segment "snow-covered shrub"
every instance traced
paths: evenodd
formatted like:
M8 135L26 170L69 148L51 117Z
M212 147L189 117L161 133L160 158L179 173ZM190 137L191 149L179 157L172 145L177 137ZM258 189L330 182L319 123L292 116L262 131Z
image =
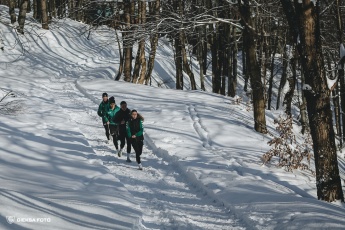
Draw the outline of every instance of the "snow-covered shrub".
M18 101L12 99L12 100L9 98L15 98L16 96L14 92L12 91L8 91L2 90L1 89L2 93L0 93L0 114L14 114L18 112L21 108L21 107L17 105L19 104Z
M284 167L287 171L291 171L294 169L310 170L313 174L313 171L310 167L310 159L313 157L312 142L310 133L307 131L302 138L298 141L294 132L293 127L293 117L285 115L287 116L280 116L279 119L274 121L276 125L276 129L279 135L275 137L267 143L272 146L270 150L264 154L263 153L262 159L265 164L272 161L272 157L278 157L277 167Z

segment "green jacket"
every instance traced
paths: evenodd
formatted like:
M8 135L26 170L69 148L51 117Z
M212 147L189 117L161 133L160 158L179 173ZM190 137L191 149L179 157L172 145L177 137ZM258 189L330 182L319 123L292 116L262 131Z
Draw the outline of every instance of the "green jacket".
M106 115L108 110L110 109L109 101L106 102L102 101L99 106L98 111L97 113L99 117L102 117L102 122L105 123L106 123L105 118Z
M106 114L105 119L105 123L109 121L111 125L116 125L118 124L114 122L114 118L116 113L120 110L120 106L119 108L117 105L113 108L115 109L111 109L109 105L109 109Z
M143 140L143 132L144 130L143 123L142 119L138 118L134 120L133 119L129 120L126 124L126 128L128 137L132 138L132 135L134 135L138 138L135 139Z

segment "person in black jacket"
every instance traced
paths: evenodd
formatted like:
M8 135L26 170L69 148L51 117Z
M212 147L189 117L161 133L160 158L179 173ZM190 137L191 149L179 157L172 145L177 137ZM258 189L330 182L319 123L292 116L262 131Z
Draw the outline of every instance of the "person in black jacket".
M127 135L127 136L131 138L131 143L136 154L136 160L139 165L139 169L142 170L142 166L140 157L142 153L144 137L143 134L144 129L143 126L143 117L139 114L138 114L136 110L132 110L131 113L131 119L126 123Z
M114 120L118 125L119 123L119 138L118 138L120 141L120 151L122 152L126 142L127 144L127 162L131 162L130 158L131 146L131 141L130 143L131 138L127 136L126 123L126 122L130 120L131 117L130 112L131 112L127 107L127 103L124 101L123 100L120 104L120 109L116 114L114 118Z

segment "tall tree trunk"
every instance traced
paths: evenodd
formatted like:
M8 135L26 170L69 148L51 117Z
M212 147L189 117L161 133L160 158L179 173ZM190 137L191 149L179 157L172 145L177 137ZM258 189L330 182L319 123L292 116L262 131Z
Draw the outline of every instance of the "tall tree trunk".
M144 79L141 75L139 82L139 83L143 84L145 80L145 82L146 86L148 84L151 78L152 73L154 66L155 57L158 44L158 29L156 26L156 31L151 35L150 40L151 49L150 51L148 63ZM160 0L156 0L156 2L150 2L149 5L151 10L149 11L154 13L154 20L156 24L157 27L159 22L160 16Z
M339 64L342 67L338 70L338 74L340 85L340 97L341 105L340 103L342 114L341 112L342 127L343 133L343 137L342 141L345 141L345 134L344 136L345 128L345 78L344 69L345 57L343 57Z
M236 28L233 26L231 26L230 33L232 33L231 37L229 34L229 36L230 42L233 44L229 50L229 54L228 61L229 66L228 71L229 71L228 76L229 76L228 89L228 96L235 97L236 93L237 83L237 55L238 49L236 35Z
M260 66L258 65L256 53L255 34L251 33L251 28L255 28L254 23L251 17L251 11L250 7L249 0L244 0L244 4L241 3L241 0L237 0L240 7L240 12L242 17L245 22L241 21L244 27L244 44L246 56L246 61L247 69L246 74L249 78L252 90L253 104L255 125L254 127L257 132L263 133L267 133L265 113L264 87L262 83L261 76Z
M74 11L75 13L75 0L68 0L68 16L69 18L74 20L75 19L74 15L75 17ZM65 0L61 0L63 1Z
M307 104L307 108L311 134L313 142L314 155L315 159L317 195L319 199L331 202L338 200L344 201L339 172L338 164L335 141L335 134L333 129L332 114L330 107L330 90L328 89L324 66L324 62L321 43L321 38L319 20L319 6L315 6L311 0L304 0L302 4L295 1L295 9L290 0L281 0L286 17L287 16L291 31L295 31L294 36L296 43L298 37L300 42L297 47L298 49L306 84L304 88Z
M138 78L140 73L140 78L144 78L146 71L146 67L145 48L145 40L144 35L139 35L139 37L142 37L139 42L138 50L134 68L133 73L132 79L133 83L137 83ZM144 27L146 22L146 2L138 2L138 16L139 22L137 23L143 27Z
M116 39L118 44L119 50L120 62L118 72L116 78L115 76L115 80L119 81L123 72L124 59L123 56L123 51L121 47L121 45L117 31L116 29L115 31Z
M267 109L270 110L271 110L272 97L273 81L274 78L275 56L278 45L278 36L275 35L274 37L275 41L273 43L273 51L271 55L271 66L270 64L271 69L269 81L268 98L268 104Z
M211 30L215 31L217 31L212 34L211 46L212 64L212 92L215 93L220 93L221 79L220 75L221 73L221 68L219 64L219 56L218 58L219 52L219 43L220 41L218 31L218 25L215 25L213 29L213 25L211 25Z
M339 96L340 102L340 106L339 110L342 111L340 118L340 123L342 123L342 127L340 127L340 131L342 128L341 148L342 144L345 140L345 134L344 136L345 128L345 112L344 114L345 108L345 87L344 72L344 68L345 56L344 56L338 65L341 67L338 71L339 87ZM343 44L343 22L342 18L340 0L336 0L336 7L335 12L336 18L337 32L337 36L339 44Z
M51 18L55 18L57 17L56 6L56 0L49 0L50 10L50 14Z
M11 24L14 24L16 22L16 18L15 9L16 0L9 0L9 15L10 13Z
M65 7L64 6L65 4L64 0L56 0L57 10L57 16L58 18L62 18L64 15L64 11Z
M199 65L200 85L201 89L205 91L205 72L204 68L205 64L204 51L204 43L207 43L207 40L205 39L206 33L206 26L199 26L197 29L198 35L197 34L198 38L196 39L200 41L198 42L197 43L197 57ZM197 14L199 14L203 13L203 7L205 6L204 1L205 0L196 0L197 10Z
M31 5L31 1L28 1L27 6L27 13L30 13L32 10Z
M341 114L340 107L340 103L338 93L338 82L337 82L334 88L331 92L333 102L334 110L334 115L336 128L337 132L336 133L340 140L341 138L341 123L340 112ZM331 70L332 68L332 62L330 57L328 54L327 59L328 70ZM334 80L336 77L331 71L330 74L329 73L331 79Z
M139 78L141 79L145 78L145 75L147 71L147 67L145 53L145 38L142 38L141 43L141 49L142 49L140 57L141 69ZM142 2L141 3L141 22L145 28L146 20L146 2L144 1Z
M131 81L134 83L138 83L137 82L139 75L141 64L141 53L143 52L144 48L144 44L142 43L142 39L138 39L140 40L138 44L137 54L135 59L135 63L134 65L132 77ZM138 26L141 26L142 24L141 19L141 15L142 11L141 8L142 2L139 1L138 4ZM141 36L140 33L139 35L138 33L136 37Z
M38 5L41 5L39 4L38 4L38 0L33 0L33 10L34 10L33 14L33 18L38 19L38 14L41 14L37 12L39 12Z
M186 42L186 38L184 30L182 30L181 33L181 52L183 64L183 69L185 73L189 76L190 80L191 88L192 90L196 90L196 84L193 72L191 71L187 58L186 50L185 46Z
M20 9L19 13L18 20L19 25L18 30L19 33L24 34L24 27L26 16L28 0L22 0L21 2Z
M128 2L125 2L125 7L124 5L125 11L125 31L123 34L123 38L124 48L123 46L124 52L124 80L128 82L132 81L131 80L132 64L132 47L133 42L132 40L133 38L131 30L131 21L132 7L132 3Z
M174 41L175 53L175 57L176 77L176 89L184 90L183 89L183 85L184 87L183 80L183 69L182 50L182 31L181 31L183 27L182 24L178 32L175 36ZM177 0L179 1L173 1L173 3L174 11L178 13L179 17L182 18L182 9L183 11L182 4L182 0Z
M81 22L82 20L82 11L83 7L82 7L84 3L83 0L76 0L76 4L75 13L76 16L75 17L77 21Z
M179 32L177 36L174 40L175 52L175 57L176 75L176 89L184 90L183 89L183 71L182 58L181 45L181 41L180 34Z
M301 133L304 134L305 132L305 131L309 130L308 126L309 127L307 111L307 103L305 95L305 91L300 86L301 94L301 101L299 106L300 112L300 121L302 128ZM293 63L292 71L293 69L293 74L297 75L296 69L297 65L297 54L296 52L295 57L291 63L292 65ZM301 81L302 87L305 83L305 80L303 71L302 70L301 77Z
M138 45L138 48L137 53L133 70L132 81L133 83L137 83L137 81L139 77L140 70L141 64L141 55L144 51L144 47L145 43L141 40Z
M288 60L289 56L289 52L291 52L288 48L286 44L285 43L281 53L283 53L281 61L282 63L282 73L279 86L278 89L277 100L276 107L277 111L280 107L281 105L281 97L282 91L286 83L287 77Z
M285 109L285 113L290 116L292 115L291 111L292 105L292 100L294 95L295 87L297 79L297 74L295 69L293 69L293 74L287 78L287 79L289 83L289 89L285 96L283 103L286 107ZM293 68L295 67L295 63L291 63L293 64ZM293 61L295 61L294 59Z
M197 51L197 55L200 71L199 70L200 79L201 89L205 91L205 87L204 66L204 56L203 58L204 53L203 48L204 50L204 43L206 43L205 39L204 38L204 33L205 29L203 26L198 28L199 39L200 39L197 47L198 47Z
M41 0L41 4L42 16L42 27L43 29L47 29L47 30L49 29L48 22L47 4L47 0Z

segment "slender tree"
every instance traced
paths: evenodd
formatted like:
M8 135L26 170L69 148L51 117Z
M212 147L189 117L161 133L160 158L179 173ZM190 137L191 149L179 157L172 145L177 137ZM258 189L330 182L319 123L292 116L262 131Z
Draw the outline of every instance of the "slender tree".
M248 0L243 0L245 1L238 0L239 7L242 18L242 24L244 27L244 40L243 42L245 50L246 60L246 66L247 68L246 73L250 81L252 92L254 112L255 125L254 127L257 132L263 133L267 133L266 123L265 110L264 87L261 78L261 74L260 67L257 60L255 37L256 35L254 29L254 22L251 15L252 15L251 8Z

